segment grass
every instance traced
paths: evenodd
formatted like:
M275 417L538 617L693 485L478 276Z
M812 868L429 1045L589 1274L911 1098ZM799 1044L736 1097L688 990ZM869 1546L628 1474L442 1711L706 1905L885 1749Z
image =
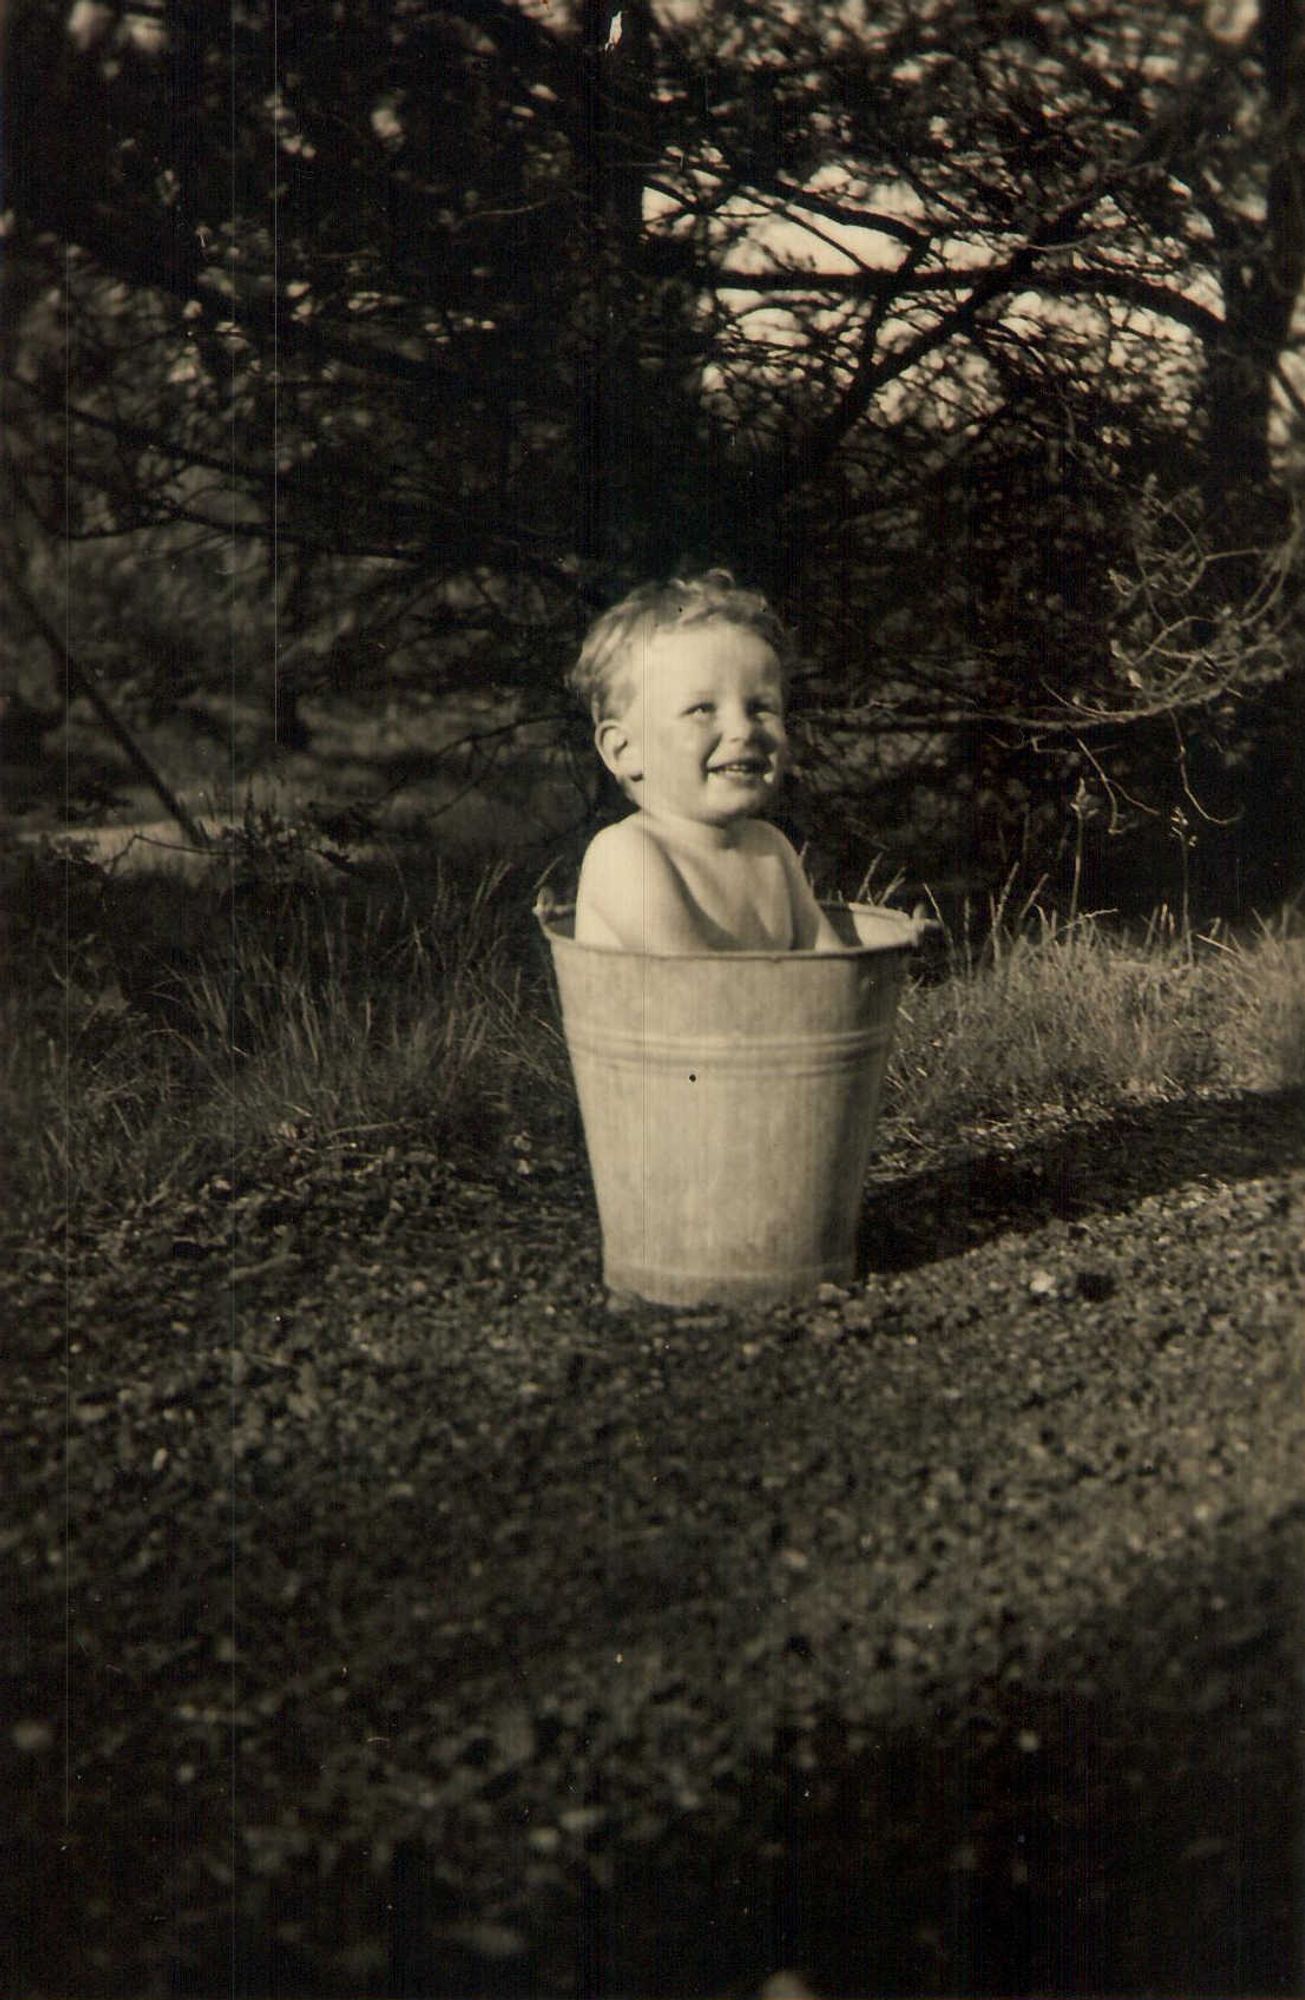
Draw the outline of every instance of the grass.
M382 860L345 872L293 840L252 840L200 885L157 874L118 876L47 855L5 856L9 962L0 990L0 1112L8 1138L8 1215L22 1222L137 1202L264 1155L290 1137L326 1150L406 1130L472 1149L498 1146L513 1129L573 1132L565 1058L529 909L534 885L502 865L458 870L432 859ZM1072 1110L1203 1088L1285 1088L1305 1085L1305 932L1291 913L1239 935L1218 927L1197 935L1163 911L1140 936L1089 914L1067 920L1033 904L966 920L906 990L885 1102L885 1122L901 1138L935 1145L963 1128L1044 1110Z
M433 863L412 882L390 871L372 871L341 888L324 882L301 863L259 879L200 885L161 875L95 879L48 862L39 870L0 1002L0 1114L9 1135L10 1217L73 1214L188 1187L219 1167L229 1172L290 1138L325 1149L404 1129L467 1146L490 1144L539 1106L565 1100L565 1054L552 1014L524 885L500 866L465 875Z
M1290 911L1239 936L1219 926L1196 934L1162 908L1140 934L1116 928L1101 915L1065 919L1034 904L1014 915L994 909L978 943L966 927L947 944L941 978L908 989L900 1014L886 1109L919 1137L934 1141L954 1126L1001 1120L1033 1108L1069 1111L1201 1089L1289 1089L1305 1084L1305 932Z

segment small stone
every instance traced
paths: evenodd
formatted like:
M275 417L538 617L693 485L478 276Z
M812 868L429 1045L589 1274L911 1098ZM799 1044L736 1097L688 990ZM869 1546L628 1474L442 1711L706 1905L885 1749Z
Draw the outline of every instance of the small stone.
M11 1740L16 1750L24 1754L38 1754L51 1748L54 1741L54 1731L48 1723L35 1719L23 1719L16 1723L11 1730Z
M799 1972L782 1970L769 1976L759 1989L758 2000L815 2000L815 1996Z
M487 1921L470 1926L465 1934L466 1942L474 1953L484 1958L502 1960L520 1956L527 1948L526 1940L520 1933L505 1925Z
M1054 1275L1044 1269L1038 1269L1031 1276L1028 1283L1029 1292L1037 1297L1046 1297L1055 1293L1057 1285Z
M499 1768L515 1768L527 1762L533 1756L536 1745L535 1729L529 1712L524 1707L515 1707L506 1711L499 1719L495 1728L495 1743Z

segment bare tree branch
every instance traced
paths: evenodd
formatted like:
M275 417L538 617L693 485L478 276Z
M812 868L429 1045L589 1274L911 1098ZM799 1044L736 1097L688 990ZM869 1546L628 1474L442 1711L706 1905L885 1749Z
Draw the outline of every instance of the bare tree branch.
M8 551L0 548L0 568L34 630L50 650L60 668L66 688L85 697L109 737L118 745L135 771L175 821L187 841L197 848L206 849L211 845L208 836L113 710L90 668L70 651L38 606Z

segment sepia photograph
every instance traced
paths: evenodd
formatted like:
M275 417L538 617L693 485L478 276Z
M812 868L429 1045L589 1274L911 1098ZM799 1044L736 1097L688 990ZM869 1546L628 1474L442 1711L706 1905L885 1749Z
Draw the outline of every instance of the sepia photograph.
M12 2000L1296 2000L1305 1995L1305 0L0 0L0 1996Z

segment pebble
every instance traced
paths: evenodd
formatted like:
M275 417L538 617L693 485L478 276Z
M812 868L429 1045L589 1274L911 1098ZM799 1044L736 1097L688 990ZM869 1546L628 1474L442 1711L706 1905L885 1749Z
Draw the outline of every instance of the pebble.
M22 1754L38 1754L48 1750L54 1745L54 1731L48 1723L34 1719L23 1719L14 1724L10 1733L14 1748Z

